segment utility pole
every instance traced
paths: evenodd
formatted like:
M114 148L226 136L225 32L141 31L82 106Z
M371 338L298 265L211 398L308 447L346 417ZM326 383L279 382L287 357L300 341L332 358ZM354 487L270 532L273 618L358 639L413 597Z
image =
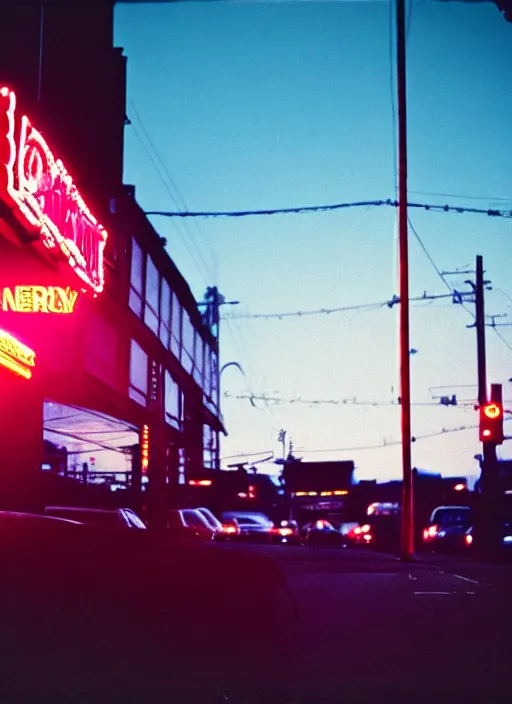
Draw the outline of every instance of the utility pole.
M400 328L400 387L401 409L402 467L401 554L403 559L411 558L414 551L413 484L412 475L411 438L411 407L409 332L409 273L408 240L407 181L407 144L406 81L406 43L405 0L396 0L397 58L398 145L398 158L399 162L398 183L399 266Z

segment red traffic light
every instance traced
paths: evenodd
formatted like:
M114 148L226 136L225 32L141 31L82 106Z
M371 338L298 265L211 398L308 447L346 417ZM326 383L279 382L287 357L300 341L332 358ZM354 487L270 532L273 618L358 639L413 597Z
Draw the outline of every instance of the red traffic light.
M487 418L492 419L496 419L502 416L502 408L498 404L494 403L489 403L491 404L486 404L483 408L483 413Z
M480 438L481 442L495 445L502 444L504 439L503 422L503 409L501 404L496 402L490 402L481 406L480 411Z

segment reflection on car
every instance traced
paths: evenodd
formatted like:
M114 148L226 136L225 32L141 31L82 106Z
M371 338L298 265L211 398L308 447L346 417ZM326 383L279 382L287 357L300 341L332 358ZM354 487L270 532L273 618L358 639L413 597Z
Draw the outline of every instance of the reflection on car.
M124 508L111 510L80 507L47 506L44 511L44 515L72 520L83 524L108 527L113 528L128 528L145 530L146 526L140 517L132 509Z
M226 522L222 523L209 508L200 507L194 510L198 511L203 516L214 532L214 540L226 540L235 539L240 536L240 527L236 521Z
M170 537L182 540L193 540L212 541L215 537L215 530L202 513L196 509L176 509L167 511L167 527Z
M222 514L222 521L228 524L235 523L239 528L239 538L245 540L269 542L272 536L272 530L274 526L273 522L265 514L258 512L249 512L229 511Z

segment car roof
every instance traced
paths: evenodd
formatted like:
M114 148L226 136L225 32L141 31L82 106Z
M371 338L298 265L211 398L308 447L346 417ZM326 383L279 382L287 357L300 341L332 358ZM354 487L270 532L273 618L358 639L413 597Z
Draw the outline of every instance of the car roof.
M45 506L45 511L79 512L93 513L100 514L108 514L117 513L118 510L126 510L124 509L101 509L85 507L56 506Z
M68 519L24 512L6 511L0 511L0 520L24 520L41 521L48 525L49 523L54 524L83 525L82 523Z
M470 511L471 507L463 505L442 505L435 508L434 511L435 512L439 510L451 510L456 511L465 510Z

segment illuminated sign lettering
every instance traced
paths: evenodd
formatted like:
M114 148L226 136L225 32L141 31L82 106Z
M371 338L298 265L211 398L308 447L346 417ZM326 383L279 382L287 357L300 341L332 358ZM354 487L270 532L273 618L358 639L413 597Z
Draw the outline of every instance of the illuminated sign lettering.
M0 329L0 365L9 369L16 374L30 380L32 374L31 367L35 367L35 352L20 342L15 337Z
M104 286L104 269L103 256L108 233L97 221L85 203L71 177L60 159L56 159L42 136L32 125L25 115L19 121L15 120L16 97L12 91L3 86L0 90L0 197L15 206L15 214L25 225L35 229L48 249L64 256L83 282L97 293L102 291Z
M49 286L17 286L13 288L7 287L3 288L0 302L0 310L5 312L10 311L21 313L30 313L35 312L68 314L73 312L76 302L78 296L78 292L70 289L70 287L65 288Z
M144 475L146 474L149 466L149 429L148 425L143 425L141 433L140 444L141 468Z

